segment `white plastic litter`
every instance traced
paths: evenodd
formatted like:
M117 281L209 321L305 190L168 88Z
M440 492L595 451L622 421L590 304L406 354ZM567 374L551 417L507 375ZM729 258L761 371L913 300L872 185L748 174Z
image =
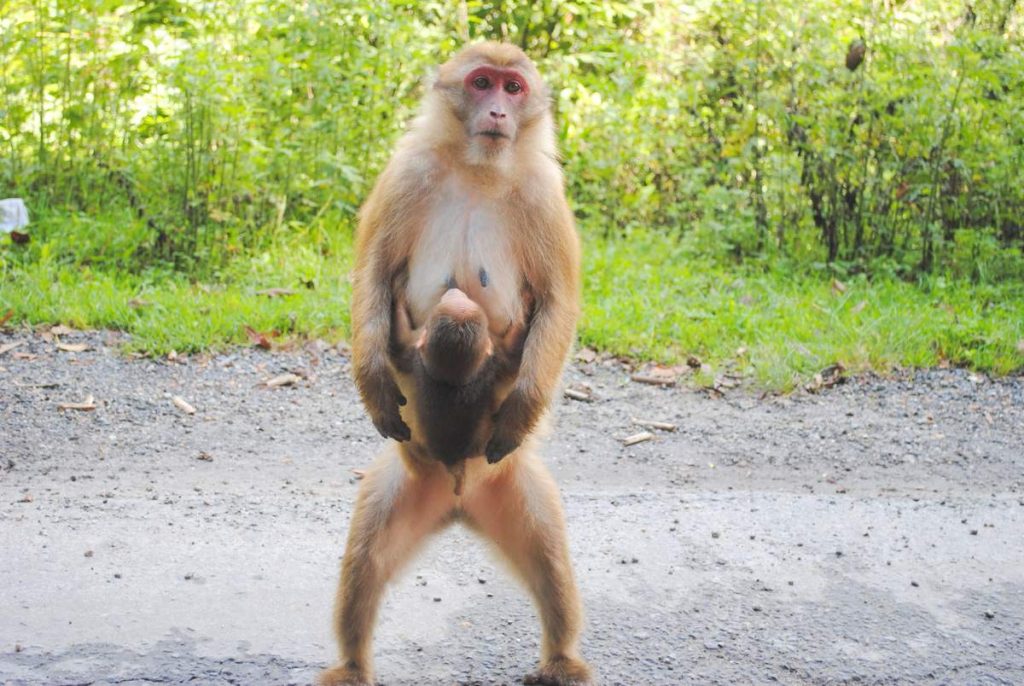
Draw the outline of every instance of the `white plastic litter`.
M20 198L9 198L0 200L0 232L7 233L17 230L25 226L29 223L28 211L24 201Z

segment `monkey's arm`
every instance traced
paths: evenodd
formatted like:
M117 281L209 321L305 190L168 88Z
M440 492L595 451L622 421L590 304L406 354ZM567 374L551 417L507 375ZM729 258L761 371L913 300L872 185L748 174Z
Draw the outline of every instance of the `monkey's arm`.
M519 374L509 396L505 399L496 416L494 432L485 449L488 462L495 463L517 448L533 429L551 401L553 392L560 380L564 363L575 336L575 326L579 311L579 248L567 207L562 236L556 246L546 245L540 264L544 265L545 278L531 281L544 285L543 293L534 293L534 308L523 350Z
M353 370L356 384L372 421L382 436L404 441L411 437L410 429L401 417L399 409L406 401L393 377L388 363L394 302L392 284L399 267L395 254L396 240L385 240L389 227L385 224L396 219L386 206L387 198L395 196L393 173L386 169L362 210L357 241L356 266L351 303Z

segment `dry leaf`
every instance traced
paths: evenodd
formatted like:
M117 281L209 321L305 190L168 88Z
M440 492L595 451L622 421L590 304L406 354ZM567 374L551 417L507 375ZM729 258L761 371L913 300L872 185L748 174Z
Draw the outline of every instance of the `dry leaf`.
M293 295L297 292L295 290L283 288L271 288L257 291L256 291L255 295L265 296L269 298L280 297Z
M12 350L25 344L25 340L22 340L0 345L0 356Z
M276 331L267 333L259 332L248 326L245 326L244 329L249 339L254 345L267 350L271 349L273 345L271 338L277 335Z
M62 410L67 410L90 411L95 410L97 406L94 401L94 398L91 394L82 402L77 403L73 402L58 403L58 408Z
M31 361L37 359L38 355L36 354L19 351L12 353L12 358L20 360Z
M212 455L205 451L200 451L200 452L196 459L203 461L212 462L214 458Z
M676 431L677 427L675 424L660 421L632 418L632 422L640 426L671 432Z
M187 414L192 415L196 413L196 409L181 397L176 395L172 396L172 403L181 410Z
M587 348L582 348L575 354L575 359L581 362L588 363L594 362L597 357L597 353L593 349Z
M804 387L809 392L816 392L820 390L830 388L838 384L845 382L845 366L838 362L824 369L815 375L811 382Z
M140 298L132 298L127 303L130 308L135 309L139 309L150 306L153 303L151 303Z
M29 503L33 502L33 496L30 494L25 494L22 498L17 501L19 503Z
M4 326L14 315L14 309L8 309L8 311L2 315L0 315L0 327Z
M273 388L292 385L300 381L301 377L292 373L286 373L277 376L265 381L265 385L270 388Z
M867 300L862 300L856 304L850 311L853 314L859 314L867 305Z
M356 468L353 468L351 471L354 475L357 480L360 480L364 478L366 474L365 470Z
M649 441L655 438L654 434L644 431L632 435L622 439L623 445L626 447L632 446L644 442Z
M833 279L831 286L833 293L838 295L846 292L847 286L842 282L837 279Z
M50 333L56 336L67 335L71 334L76 333L76 330L61 324L51 327L49 330Z
M740 346L742 347L737 348L735 352L736 357L741 357L745 356L748 352L748 348L744 346Z
M83 352L89 349L88 344L82 343L75 343L71 344L58 342L56 345L57 349L65 352L78 353Z

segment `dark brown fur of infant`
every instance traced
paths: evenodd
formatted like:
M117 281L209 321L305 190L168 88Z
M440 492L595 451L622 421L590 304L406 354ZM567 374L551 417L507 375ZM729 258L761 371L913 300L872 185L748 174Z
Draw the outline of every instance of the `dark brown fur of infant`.
M502 389L508 387L517 375L521 359L524 335L522 331L509 331L498 337L491 336L485 311L460 290L452 287L445 293L420 329L413 330L405 306L400 302L396 304L390 352L393 363L399 372L412 378L411 400L418 421L411 440L431 458L441 461L454 473L465 459L482 456L493 427L493 416L500 405Z

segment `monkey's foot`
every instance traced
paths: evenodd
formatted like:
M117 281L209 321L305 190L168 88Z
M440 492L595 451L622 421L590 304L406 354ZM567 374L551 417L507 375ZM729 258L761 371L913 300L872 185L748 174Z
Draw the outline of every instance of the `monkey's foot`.
M588 686L592 685L590 669L587 664L580 659L562 656L547 660L539 670L525 677L523 683L528 685L543 686Z
M369 675L364 671L360 669L343 665L341 665L324 670L319 676L317 680L317 686L373 686L373 682Z

